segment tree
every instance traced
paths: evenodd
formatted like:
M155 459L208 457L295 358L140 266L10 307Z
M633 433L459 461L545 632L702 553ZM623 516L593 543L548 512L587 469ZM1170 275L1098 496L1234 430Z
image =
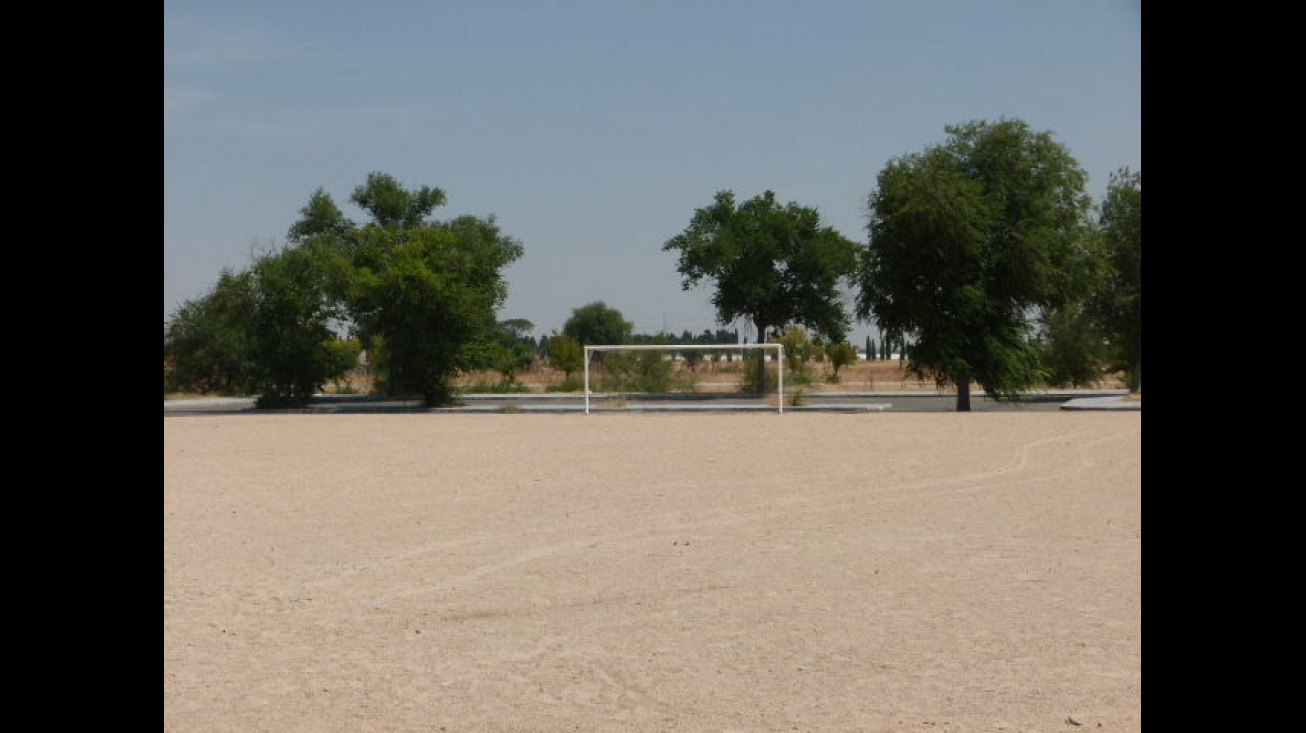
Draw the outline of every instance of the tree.
M857 353L855 347L846 341L834 344L826 349L826 353L833 372L833 382L839 381L839 372L842 367L856 363L857 359Z
M351 224L339 214L328 194L318 190L290 230L291 240L320 252L326 273L325 286L347 304L349 319L367 348L376 352L387 390L393 394L416 392L429 408L453 402L452 380L458 371L488 364L489 345L500 335L496 311L506 298L507 287L501 270L522 256L523 247L517 240L501 232L493 217L460 216L445 222L431 219L429 214L446 200L440 188L405 189L389 174L373 173L351 193L351 201L369 214L372 220L362 225Z
M342 348L340 333L349 328L372 358L380 381L391 393L418 392L428 407L452 402L452 378L460 369L489 364L494 346L503 335L495 313L508 294L501 270L522 255L522 244L501 232L493 218L463 216L444 222L428 219L433 209L445 202L443 190L427 187L409 191L386 173L373 173L351 193L351 201L372 217L362 226L348 219L324 190L318 188L289 230L287 247L260 255L246 273L225 272L215 291L201 301L186 304L165 327L165 387L187 385L259 390L259 407L304 406L318 389L352 369L351 348Z
M355 364L332 326L339 316L338 305L326 296L322 281L324 273L316 253L306 248L289 247L259 254L249 268L238 273L225 269L213 291L200 300L185 303L165 328L165 390L189 389L207 392L258 394L256 405L261 408L295 408L307 405L314 394L330 382L342 379Z
M570 381L572 375L584 368L584 353L582 344L573 337L555 332L548 340L548 350L550 362L554 368L564 371L564 380Z
M353 392L353 388L349 378L350 374L360 366L360 357L363 352L361 340L355 338L333 339L326 344L332 371L341 373L332 379L338 390L343 389Z
M1117 362L1114 366L1126 370L1130 391L1141 392L1142 333L1141 256L1141 172L1132 172L1126 167L1112 173L1105 198L1100 206L1097 226L1098 242L1107 265L1103 284L1087 301L1087 312L1107 341Z
M787 326L782 335L771 339L771 343L780 343L784 350L786 363L789 373L795 382L799 384L810 383L809 366L810 362L815 359L822 348L819 339L814 340L803 327L796 325Z
M1098 332L1078 304L1070 304L1064 307L1048 311L1041 319L1044 350L1042 360L1045 366L1047 382L1051 385L1077 387L1095 382L1103 373L1103 342Z
M563 333L573 338L583 346L609 344L615 345L629 343L633 335L634 324L626 320L621 312L608 306L601 300L574 309L571 317L564 323Z
M942 144L889 161L869 198L868 247L863 251L858 273L857 315L874 320L885 330L885 343L906 344L906 336L913 336L907 367L918 376L957 386L956 411L970 411L970 388L974 381L999 401L1016 401L1043 378L1032 316L1066 302L1087 277L1085 217L1092 200L1083 192L1087 176L1069 152L1047 132L1035 132L1022 120L1006 119L995 122L979 121L944 128L950 137Z
M511 319L500 322L496 339L489 347L489 364L491 368L502 373L504 386L511 386L515 384L519 373L533 364L536 358L535 340L529 334L535 327L533 323L525 319Z
M442 189L425 186L413 191L407 190L391 175L374 171L368 175L365 183L356 187L351 193L350 200L368 213L376 225L387 229L410 230L419 228L429 223L427 218L434 209L445 204L446 196Z
M331 381L343 377L352 365L332 343L340 340L331 326L338 313L336 303L326 297L322 279L324 275L313 252L306 248L286 248L259 258L252 267L255 304L249 324L256 354L256 377L259 397L255 405L261 408L294 408L306 406L314 394Z
M291 226L288 235L288 240L294 242L302 242L313 236L327 235L344 236L356 226L342 212L323 188L319 187L311 196L309 201L300 211L301 218Z
M164 393L182 391L228 395L253 393L256 389L256 351L248 324L252 322L255 303L251 272L239 272L226 268L221 273L215 286L201 298L184 302L170 317L164 326Z
M855 270L858 246L828 226L822 226L818 210L793 203L780 205L772 190L736 206L733 191L718 191L712 204L696 210L684 231L664 242L663 251L678 251L678 268L685 291L708 279L716 282L716 290L712 298L720 325L746 316L756 327L756 343L765 343L771 331L792 324L806 326L831 342L842 341L850 324L838 288ZM765 385L765 362L758 358L755 385L759 393Z

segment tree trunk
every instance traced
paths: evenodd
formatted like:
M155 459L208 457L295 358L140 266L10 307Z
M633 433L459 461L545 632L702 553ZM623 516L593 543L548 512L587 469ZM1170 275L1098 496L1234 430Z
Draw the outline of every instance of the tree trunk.
M971 383L969 378L957 382L956 412L971 412L970 387Z
M755 396L760 397L765 394L766 369L765 366L765 350L757 349L757 365L755 377ZM756 343L761 344L766 343L765 335L766 325L758 323L757 325L758 335Z

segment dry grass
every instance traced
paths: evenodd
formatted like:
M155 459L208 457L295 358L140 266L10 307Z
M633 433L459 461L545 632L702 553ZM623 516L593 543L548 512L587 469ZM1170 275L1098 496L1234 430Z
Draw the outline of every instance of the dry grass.
M164 401L181 400L187 400L210 399L218 398L223 396L215 393L202 393L177 392L173 393L164 393Z
M814 392L937 391L938 387L931 381L922 381L907 371L905 362L896 360L872 360L858 362L840 369L836 380L829 364L817 363L809 365L808 383L795 383L786 373L786 390L791 386ZM695 380L700 389L729 391L740 382L743 366L741 362L721 363L701 363L694 372ZM565 375L560 371L547 366L537 366L519 375L518 382L527 386L531 392L553 392L565 379ZM497 382L501 377L496 371L468 373L456 381L465 385ZM1124 387L1123 375L1116 375L1090 387L1102 389L1120 389ZM678 368L687 369L682 362ZM364 392L363 385L355 385Z
M904 361L873 360L858 362L840 369L836 380L829 364L819 363L809 365L809 383L794 383L786 374L786 386L801 387L806 392L937 391L934 382L920 380L907 372ZM730 391L741 380L743 364L739 362L721 363L701 363L695 370L694 379L701 390ZM556 392L565 380L564 372L545 365L538 365L519 374L517 381L534 393ZM497 383L502 379L496 371L479 371L462 374L455 382L460 386ZM357 375L348 382L348 389L357 394L370 394L372 383L371 376ZM220 397L215 394L173 393L164 395L164 401L186 399L206 399ZM1125 384L1121 374L1089 387L1103 389L1123 389ZM330 384L324 391L336 394L345 390ZM1141 395L1131 395L1130 399L1141 399ZM678 366L682 369L687 368L683 363Z

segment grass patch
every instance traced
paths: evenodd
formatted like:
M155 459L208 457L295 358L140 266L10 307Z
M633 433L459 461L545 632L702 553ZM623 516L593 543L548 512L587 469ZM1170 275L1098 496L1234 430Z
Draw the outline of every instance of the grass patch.
M584 390L584 380L580 377L573 376L568 378L564 378L561 382L557 383L552 389L559 392L580 392Z

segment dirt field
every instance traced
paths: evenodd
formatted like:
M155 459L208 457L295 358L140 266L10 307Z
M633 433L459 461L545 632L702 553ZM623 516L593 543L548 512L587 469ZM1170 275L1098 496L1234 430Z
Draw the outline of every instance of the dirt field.
M959 414L241 415L177 417L164 419L164 729L176 733L378 731L1070 731L1141 731L1141 411Z

